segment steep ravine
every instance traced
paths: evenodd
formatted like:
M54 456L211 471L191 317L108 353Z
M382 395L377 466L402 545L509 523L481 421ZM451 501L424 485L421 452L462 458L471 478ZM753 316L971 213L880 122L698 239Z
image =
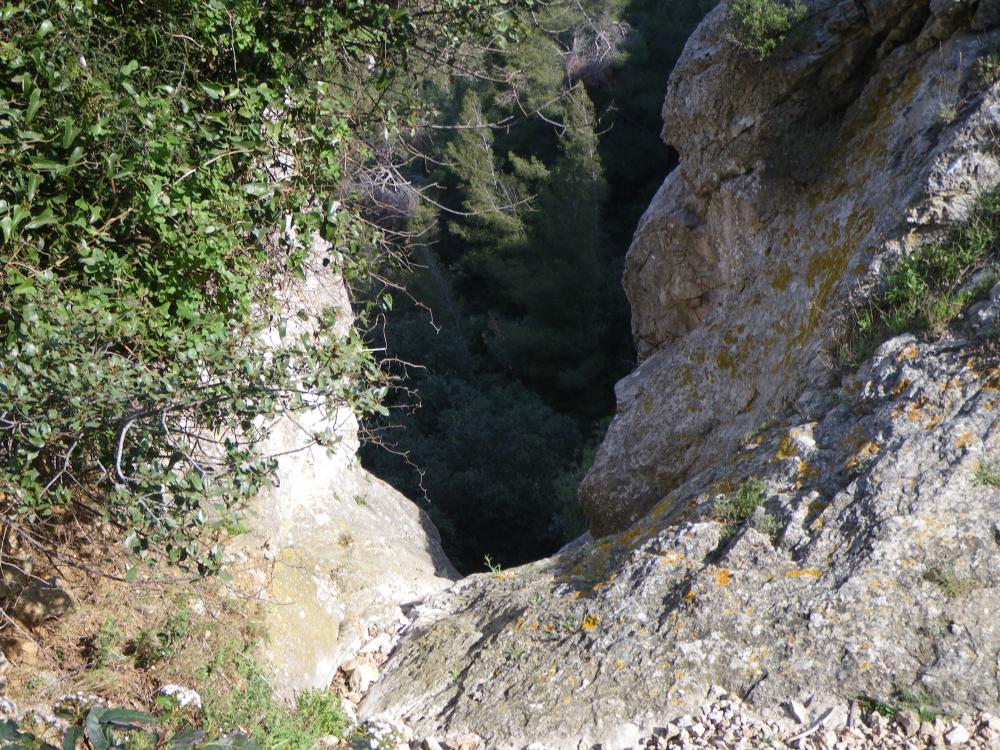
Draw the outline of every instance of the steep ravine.
M617 386L618 412L580 494L597 540L578 543L551 558L497 575L472 576L425 601L361 706L362 717L399 717L423 735L475 732L492 747L540 742L550 748L625 747L670 716L692 708L714 683L763 708L812 693L833 703L861 696L889 702L903 690L951 713L1000 709L1000 514L1000 491L982 472L1000 461L1000 351L994 329L1000 292L937 341L904 335L886 342L856 373L835 368L833 351L856 303L874 290L890 264L968 216L977 196L999 185L1000 86L976 75L976 60L1000 47L1000 2L818 1L771 60L752 63L728 41L724 2L696 30L670 80L664 111L665 138L681 155L639 226L624 272L642 364ZM762 506L743 524L719 523L719 504L742 493L758 496Z

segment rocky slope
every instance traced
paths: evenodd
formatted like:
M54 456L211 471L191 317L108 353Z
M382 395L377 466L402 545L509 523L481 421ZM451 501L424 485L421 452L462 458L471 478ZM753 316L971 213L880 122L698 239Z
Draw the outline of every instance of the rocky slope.
M583 540L549 559L498 575L472 577L426 600L361 707L362 716L403 719L421 736L475 732L491 747L539 742L551 748L633 747L666 717L693 709L716 684L765 711L811 694L838 711L860 696L891 704L906 700L957 715L1000 710L1000 521L1000 346L996 333L1000 290L938 342L905 335L887 342L855 373L836 371L831 353L850 304L875 288L885 266L966 216L977 195L999 184L1000 87L976 77L976 59L1000 47L1000 5L989 1L924 4L912 0L818 1L771 61L752 64L728 42L722 3L694 34L670 82L665 109L666 137L680 152L682 166L667 178L636 234L625 272L642 364L618 386L619 411L581 493L596 539Z

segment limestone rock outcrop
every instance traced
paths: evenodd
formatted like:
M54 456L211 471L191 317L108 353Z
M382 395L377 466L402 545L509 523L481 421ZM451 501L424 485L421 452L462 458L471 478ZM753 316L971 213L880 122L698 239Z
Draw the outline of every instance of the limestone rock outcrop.
M727 39L724 2L695 31L669 84L665 111L666 139L678 148L682 165L667 178L638 229L625 271L641 364L618 387L618 412L581 492L595 538L581 540L551 558L501 574L473 576L426 600L359 709L363 718L402 719L421 736L481 735L488 747L617 748L633 746L664 719L693 709L714 684L764 709L816 695L833 707L860 696L893 705L904 696L955 715L1000 711L1000 520L1000 344L996 328L1000 288L939 341L906 335L887 341L856 373L833 368L831 351L850 305L876 290L890 263L966 217L978 194L1000 185L1000 84L976 76L976 59L1000 49L1000 6L993 0L925 4L916 0L816 1L773 59L759 64L739 55Z
M577 546L547 560L495 576L474 576L429 599L361 706L363 716L400 718L424 736L476 732L492 747L540 742L547 748L631 747L666 717L690 711L716 684L763 708L813 695L844 701L862 696L892 704L902 695L921 696L928 706L957 716L975 710L1000 711L1000 654L1000 520L1000 345L996 340L922 344L908 336L886 343L866 369L831 389L812 392L775 425L748 441L727 465L700 471L628 531ZM758 482L761 504L748 521L732 527L716 521L716 509L748 482Z
M782 410L804 388L825 385L831 372L828 348L839 334L849 300L871 289L885 264L967 214L977 194L1000 183L997 136L1000 125L1000 94L976 74L976 60L1000 47L996 2L947 3L882 0L861 3L821 0L809 4L809 16L784 42L775 58L758 64L739 52L728 39L725 2L716 7L694 33L670 79L664 110L664 137L680 154L680 166L668 176L641 221L627 258L624 284L632 305L634 336L642 364L617 386L618 412L580 493L594 535L623 530L694 472L714 461L726 461L742 436Z
M406 497L362 468L358 459L358 422L347 406L330 415L317 407L283 418L272 426L265 454L277 457L277 484L258 495L246 519L251 532L243 539L232 567L244 588L264 601L269 639L260 648L276 679L274 686L288 698L306 688L327 688L340 666L380 631L395 632L403 622L400 606L446 588L459 576L441 548L439 534L427 515ZM343 334L353 323L347 289L330 264L324 263L325 249L320 242L313 247L302 279L288 279L279 293L280 310L287 320L285 336L298 336L323 309L336 309ZM311 436L328 427L338 440L332 451L315 444ZM276 329L273 345L279 345Z

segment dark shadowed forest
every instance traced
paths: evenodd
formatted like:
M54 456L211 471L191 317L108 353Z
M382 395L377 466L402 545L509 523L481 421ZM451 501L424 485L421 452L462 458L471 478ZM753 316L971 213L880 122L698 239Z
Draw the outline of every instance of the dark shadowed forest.
M539 8L524 37L504 52L495 51L491 77L416 77L413 82L425 104L440 112L433 127L422 130L398 157L399 171L384 193L391 224L410 248L411 266L393 278L402 288L373 339L403 381L388 401L390 414L368 425L376 439L362 452L366 466L423 504L440 530L449 556L464 571L521 563L544 555L586 531L575 493L614 408L613 384L634 366L627 302L620 285L622 265L636 222L676 158L660 140L662 89L689 33L711 6L710 0L585 0Z

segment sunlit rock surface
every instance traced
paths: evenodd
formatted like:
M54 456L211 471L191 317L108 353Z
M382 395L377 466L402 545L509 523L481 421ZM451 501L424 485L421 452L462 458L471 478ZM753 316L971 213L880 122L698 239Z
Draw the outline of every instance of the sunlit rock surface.
M440 537L427 515L401 493L363 469L357 457L359 424L346 406L330 416L315 408L280 420L273 428L265 452L278 458L277 485L258 496L246 520L252 530L240 547L241 554L235 566L240 584L264 601L269 639L260 647L277 680L275 687L288 697L305 688L327 688L339 666L379 631L393 632L404 623L399 606L441 590L458 577L440 546ZM346 288L331 266L323 263L325 247L315 246L303 280L289 279L280 293L281 312L288 319L286 336L297 336L305 324L295 315L299 309L314 314L331 307L339 311L345 333L352 321ZM339 440L333 451L313 444L310 436L329 427Z

